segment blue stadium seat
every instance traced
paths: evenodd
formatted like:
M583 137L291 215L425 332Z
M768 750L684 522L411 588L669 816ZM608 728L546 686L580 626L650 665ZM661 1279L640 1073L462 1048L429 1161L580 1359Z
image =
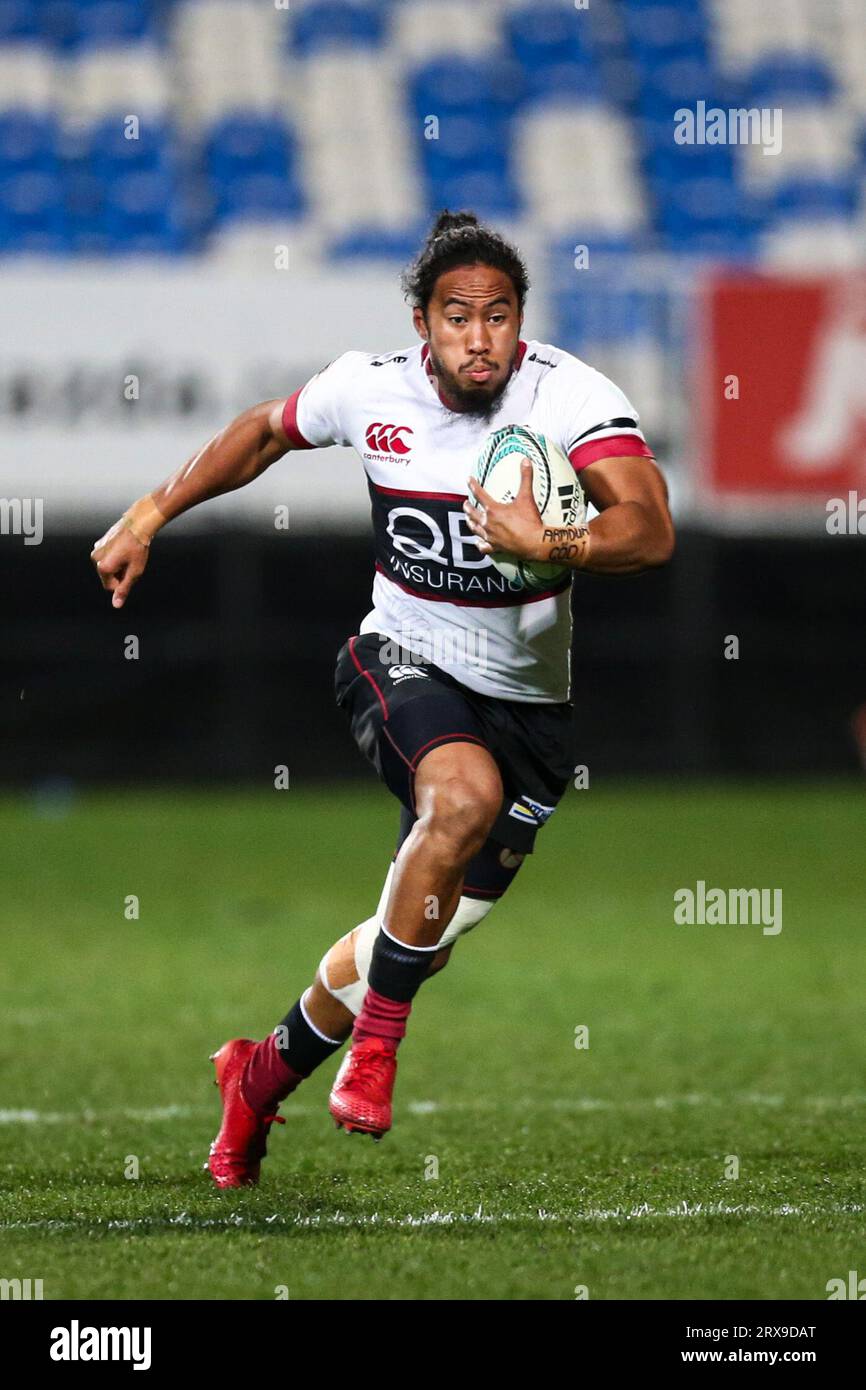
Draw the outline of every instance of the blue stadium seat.
M48 45L59 50L86 49L123 42L136 42L151 33L155 19L163 10L153 0L36 0L35 30Z
M737 93L730 89L720 96L720 81L714 68L699 58L686 57L669 60L652 67L643 73L638 99L638 107L644 116L660 119L683 107L693 107L698 100L705 100L707 108L718 106L725 109L738 104Z
M309 5L300 11L289 31L291 45L298 56L308 57L315 52L336 46L377 46L383 42L385 13L382 6L373 0L322 0L319 4Z
M566 60L543 67L531 68L526 71L523 101L549 100L553 101L600 100L604 98L606 89L605 76L600 66L593 59L583 60Z
M520 201L516 191L510 181L499 176L482 171L468 171L428 181L430 212L435 211L446 205L454 208L471 207L482 217L508 217L516 215L520 210Z
M570 62L585 63L593 61L594 53L591 12L555 5L533 3L512 12L506 23L505 30L512 52L528 73Z
M129 41L134 42L146 37L150 30L151 14L147 0L88 0L78 5L78 30L76 42L81 48Z
M462 57L431 62L416 70L410 77L409 92L411 106L421 119L430 114L461 113L483 119L501 119L515 108L523 93L523 77L520 67L512 61L492 59L485 63L472 62Z
M439 128L439 139L422 141L421 148L427 170L431 176L475 169L506 174L510 144L510 127L508 122L500 117L489 119L457 112L443 115Z
M137 139L126 138L124 116L119 115L99 121L79 138L79 158L85 157L95 169L109 177L118 176L128 169L143 172L168 168L176 163L178 159L176 137L166 122L145 117L140 121Z
M65 231L69 249L73 254L92 255L102 255L109 251L109 237L105 218L107 183L85 165L79 168L67 168L64 180L64 217Z
M74 0L45 0L39 7L37 18L38 35L52 48L62 50L72 48L77 40L79 29L79 8Z
M856 178L802 178L786 181L779 185L770 201L770 211L779 217L813 219L823 217L850 217L857 211L860 203L860 192Z
M293 152L287 128L279 118L270 119L254 114L235 114L227 117L211 128L206 145L206 164L212 176L222 180L256 171L285 174Z
M578 226L567 238L558 238L548 243L549 261L551 269L551 287L558 294L582 294L585 281L585 273L575 276L574 258L576 245L591 247L589 265L591 270L598 264L608 263L612 267L618 259L629 258L640 252L651 249L645 234L623 235L594 231L583 234Z
M105 225L109 249L120 254L139 252L177 253L185 248L187 238L180 217L176 186L171 176L162 171L129 173L112 181L106 188Z
M594 281L557 298L556 309L563 335L575 343L591 343L595 347L630 342L637 338L661 340L666 328L666 299L662 291L644 290L627 285L617 284L615 280Z
M670 233L662 240L662 247L681 261L690 259L748 265L756 260L759 250L759 243L753 228L731 225L726 227L690 228Z
M32 38L38 34L38 28L36 8L31 0L0 0L0 43L15 42Z
M0 206L2 210L1 227L5 250L16 252L32 252L50 254L62 253L66 248L64 224L62 179L58 173L34 170L17 173L0 178Z
M804 55L781 54L767 58L752 69L745 84L746 105L759 107L801 102L812 103L831 100L837 91L835 78L823 60Z
M327 248L328 257L336 261L350 261L356 259L387 260L408 263L414 256L427 230L426 224L407 229L391 231L380 227L369 228L359 227L332 241Z
M674 0L663 0L659 3L648 3L644 0L626 0L620 9L633 58L642 67L647 68L672 59L693 58L708 62L708 23L702 8L695 0L679 3Z
M56 169L58 160L59 127L55 118L24 110L12 111L0 112L0 169L4 173L35 171L50 172Z
M294 217L303 211L304 201L302 192L298 184L286 176L265 172L260 172L241 176L215 188L216 198L214 209L215 218L220 222L235 219Z
M297 178L294 142L285 124L275 117L270 119L254 114L235 115L223 120L211 129L204 149L204 167L209 180L214 204L214 215L218 221L241 217L295 216L304 208L304 198Z

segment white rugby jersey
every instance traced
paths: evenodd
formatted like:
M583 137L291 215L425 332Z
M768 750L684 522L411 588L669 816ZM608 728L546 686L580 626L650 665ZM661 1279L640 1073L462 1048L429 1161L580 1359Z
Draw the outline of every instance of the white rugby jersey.
M495 697L528 702L561 702L570 698L571 574L542 593L527 593L499 573L488 556L479 553L461 506L468 495L467 482L486 437L494 430L510 424L524 425L554 440L577 469L611 456L651 456L630 401L610 380L569 353L548 344L521 340L512 376L491 421L453 411L444 404L431 377L426 343L383 355L350 350L330 363L288 399L282 416L285 431L294 449L350 444L360 456L367 475L376 545L376 564L371 609L359 630L381 632L398 644L405 662L412 651L441 667L470 689Z

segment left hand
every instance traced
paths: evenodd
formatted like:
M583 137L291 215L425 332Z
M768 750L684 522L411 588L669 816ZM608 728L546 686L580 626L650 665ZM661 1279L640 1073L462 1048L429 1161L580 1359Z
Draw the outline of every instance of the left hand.
M497 501L472 477L467 482L474 501L467 499L462 506L470 529L476 537L479 551L484 554L503 552L521 559L532 560L538 558L543 532L543 522L533 497L533 465L525 458L521 465L521 481L517 495L511 503Z

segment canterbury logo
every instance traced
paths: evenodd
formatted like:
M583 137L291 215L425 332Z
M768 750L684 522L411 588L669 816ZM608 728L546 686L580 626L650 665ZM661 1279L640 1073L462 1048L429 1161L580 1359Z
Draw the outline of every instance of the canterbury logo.
M411 427L379 422L372 422L366 429L366 442L369 450L380 453L404 455L409 452L411 445L400 436L413 434Z
M404 665L391 665L388 670L388 677L398 683L402 680L410 678L428 678L428 673L415 667Z

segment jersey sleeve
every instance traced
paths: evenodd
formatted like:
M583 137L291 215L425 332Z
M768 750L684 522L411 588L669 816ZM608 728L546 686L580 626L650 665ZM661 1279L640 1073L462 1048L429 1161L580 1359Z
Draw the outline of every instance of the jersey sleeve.
M352 361L360 354L348 352L330 362L286 399L282 419L283 429L293 448L300 449L349 444L344 422L346 400L350 384Z
M578 473L589 464L606 458L619 457L655 457L640 428L638 413L623 392L611 380L593 369L588 378L563 372L555 413L562 447Z

